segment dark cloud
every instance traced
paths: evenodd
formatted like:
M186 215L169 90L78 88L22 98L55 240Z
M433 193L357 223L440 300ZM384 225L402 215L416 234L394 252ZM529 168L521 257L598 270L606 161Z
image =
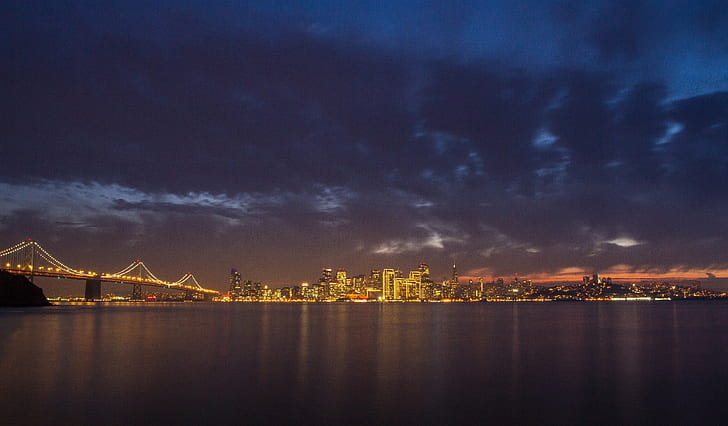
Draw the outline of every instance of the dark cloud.
M351 51L299 34L287 34L273 41L258 40L249 35L219 36L200 35L202 39L166 50L139 40L92 33L80 58L63 58L74 61L70 66L43 58L23 65L31 69L13 74L6 84L16 100L8 131L13 140L27 142L10 145L10 156L27 160L3 171L6 176L54 175L59 178L105 179L144 188L148 185L173 191L208 189L235 191L252 187L282 187L298 181L343 182L356 179L351 170L357 167L357 154L386 160L388 152L410 136L413 121L406 109L406 72L401 62L369 52ZM350 150L359 143L361 153Z
M606 8L595 16L592 30L588 36L589 42L594 44L599 54L607 59L628 60L634 60L644 52L646 42L644 38L653 33L647 28L655 23L650 18L654 10L649 10L643 1L611 1Z
M682 100L673 104L669 116L670 120L680 125L682 130L672 138L663 148L666 156L670 159L666 162L670 184L682 194L682 202L702 209L707 205L725 205L726 200L724 186L728 179L728 92L718 92L713 94Z

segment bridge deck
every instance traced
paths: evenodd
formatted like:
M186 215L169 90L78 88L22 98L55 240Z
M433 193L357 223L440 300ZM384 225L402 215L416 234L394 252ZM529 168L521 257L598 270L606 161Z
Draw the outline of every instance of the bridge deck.
M219 294L219 292L214 290L166 282L151 280L129 276L125 277L110 275L105 275L97 276L82 274L76 274L61 272L36 270L32 274L26 269L0 268L2 270L7 272L21 275L68 279L83 280L97 280L103 282L126 284L137 284L149 286L173 289L184 291L190 291L203 294Z

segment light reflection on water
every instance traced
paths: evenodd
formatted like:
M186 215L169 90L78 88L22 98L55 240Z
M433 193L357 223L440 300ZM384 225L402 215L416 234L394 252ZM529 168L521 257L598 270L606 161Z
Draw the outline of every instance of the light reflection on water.
M139 304L59 306L39 309L8 309L0 311L0 412L9 424L194 424L283 423L340 424L453 423L644 424L724 424L728 391L728 302L615 303L425 304Z

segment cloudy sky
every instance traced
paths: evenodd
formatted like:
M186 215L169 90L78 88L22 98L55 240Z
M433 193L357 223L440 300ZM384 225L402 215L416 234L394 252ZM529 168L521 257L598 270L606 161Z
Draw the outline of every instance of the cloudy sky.
M161 278L174 280L189 270L208 288L226 289L229 267L238 267L246 277L276 286L315 280L322 267L343 267L355 274L387 266L408 270L425 260L436 277L447 276L453 257L465 277L523 276L541 279L598 272L620 275L725 276L728 269L728 9L723 1L393 1L389 2L329 1L126 1L4 1L0 7L0 47L5 64L0 70L2 166L0 176L0 249L31 237L70 266L113 272L139 257Z

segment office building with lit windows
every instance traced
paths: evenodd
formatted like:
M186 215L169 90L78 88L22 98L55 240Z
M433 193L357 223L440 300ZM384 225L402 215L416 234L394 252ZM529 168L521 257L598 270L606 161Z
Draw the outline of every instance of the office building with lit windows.
M241 275L239 271L235 268L231 268L230 277L230 288L229 292L232 297L240 297L242 294L242 284Z

